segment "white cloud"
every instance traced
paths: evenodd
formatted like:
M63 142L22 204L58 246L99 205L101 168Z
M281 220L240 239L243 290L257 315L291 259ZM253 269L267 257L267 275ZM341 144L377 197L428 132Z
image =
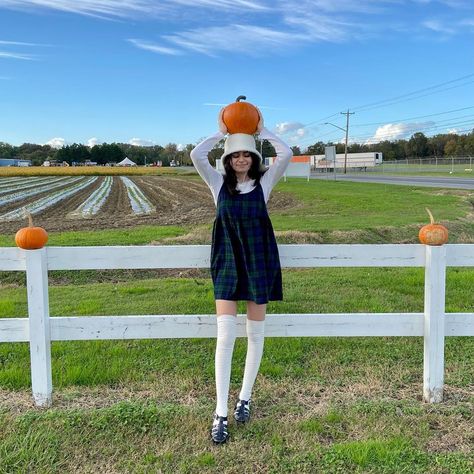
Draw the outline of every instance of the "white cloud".
M276 133L279 134L284 134L292 131L303 130L304 125L302 123L298 122L283 122L281 123L277 123L276 126Z
M221 11L238 11L243 9L250 11L265 11L269 9L262 2L245 0L121 0L0 0L0 7L22 10L33 10L48 9L107 19L115 18L142 17L158 16L172 13L179 9L200 8L209 10L213 9Z
M386 35L388 30L413 29L418 26L407 20L403 26L387 17L396 4L405 3L407 9L416 8L413 3L430 2L430 0L346 0L163 0L37 0L0 0L0 8L4 7L29 11L46 9L115 20L134 18L148 20L168 21L171 17L175 22L179 19L183 25L186 19L191 19L194 25L199 20L205 19L205 27L178 30L166 35L149 38L135 38L127 40L136 47L153 53L178 56L187 52L203 54L213 57L225 53L232 52L256 57L268 54L269 47L276 53L302 45L318 42L339 43L373 36L375 32ZM422 24L431 31L453 34L460 29L462 19L442 20L428 19ZM468 0L436 0L454 13L465 10L462 18L468 18L473 3ZM464 19L465 27L469 25Z
M425 122L421 123L406 123L388 124L378 127L373 137L368 139L365 143L369 144L376 143L386 140L393 141L393 140L402 139L410 137L413 133L428 129L434 125L434 122Z
M296 40L303 41L305 38L304 34L287 31L279 31L275 29L259 26L240 24L232 24L219 27L200 28L163 36L166 41L170 42L173 46L211 56L224 52L235 52L255 56L264 55L267 47L279 49L294 44ZM228 40L232 37L232 41Z
M0 44L2 45L19 46L47 46L33 43L24 42L12 41L0 40ZM1 0L0 1L0 7L1 5Z
M149 140L146 140L138 138L131 138L128 143L131 145L136 146L153 146L154 144L154 142Z
M138 48L150 51L156 53L160 54L175 55L179 55L183 54L183 52L174 48L167 47L154 43L150 41L135 39L128 39L128 41Z
M66 145L66 142L64 138L63 138L58 137L50 139L47 143L46 141L45 145L49 145L53 148L57 148L57 149L61 148Z
M17 53L5 51L0 51L0 58L10 59L31 60L35 60L35 57L31 55L27 54Z
M448 130L448 132L446 133L451 134L458 134L459 130L455 128Z
M177 150L179 151L183 151L185 147L185 145L183 144L178 144L177 146Z
M433 20L427 20L423 22L422 21L422 26L435 32L440 33L449 34L453 34L457 31L456 30L450 26L448 26L439 20L431 19Z
M98 138L94 137L91 138L87 140L86 146L93 148L92 147L99 144L99 142Z

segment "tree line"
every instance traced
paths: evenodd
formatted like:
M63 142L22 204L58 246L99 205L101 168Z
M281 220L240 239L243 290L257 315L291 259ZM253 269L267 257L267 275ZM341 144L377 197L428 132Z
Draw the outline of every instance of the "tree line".
M14 146L0 141L0 158L10 158L30 160L35 167L41 165L47 160L55 160L59 162L66 162L71 165L75 163L94 162L100 165L104 165L108 163L117 163L127 157L139 165L151 164L161 162L163 166L168 166L173 160L185 165L191 165L190 153L195 145L189 144L179 150L175 143L169 143L163 147L159 145L149 146L139 146L121 143L99 144L91 147L75 143L56 149L48 145L25 143L19 146ZM471 133L463 135L453 134L440 134L429 137L420 132L413 134L410 139L406 139L391 141L387 140L374 144L352 143L348 145L348 152L382 152L384 160L400 160L408 158L420 158L434 156L442 157L474 155L474 129ZM295 156L303 154L314 155L324 154L326 145L336 145L336 153L344 153L344 144L318 141L307 148L304 152L297 146L291 147ZM257 149L261 150L264 157L275 156L275 150L269 142L265 140L261 143L257 139ZM209 156L212 165L223 154L223 141L220 141L211 152Z
M408 140L404 139L396 140L392 141L386 140L373 144L368 144L352 143L348 144L348 153L369 152L382 152L384 161L401 160L409 158L420 158L436 156L439 157L464 156L474 155L474 130L468 134L460 135L452 133L448 134L439 134L429 137L420 132L414 133ZM320 141L309 146L304 153L297 147L292 147L294 155L308 154L309 155L319 155L325 153L325 147L329 145L336 145L336 153L344 153L345 144L341 143L325 143Z

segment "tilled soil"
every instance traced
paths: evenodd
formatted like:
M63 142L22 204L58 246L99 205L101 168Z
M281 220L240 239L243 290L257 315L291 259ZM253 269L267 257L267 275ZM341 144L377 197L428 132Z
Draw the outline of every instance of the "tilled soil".
M94 216L83 218L72 217L68 215L86 200L102 183L105 177L100 177L92 184L69 198L58 203L35 216L35 224L43 227L50 232L82 230L99 230L132 227L139 225L184 225L210 223L215 217L215 208L210 190L205 183L176 177L160 176L134 176L129 178L137 185L156 208L156 211L146 215L138 215L133 214L126 188L120 177L113 177L113 183L111 191L101 210ZM273 191L269 204L269 212L298 206L297 200L286 194ZM13 233L24 224L24 219L7 222L0 222L0 233ZM15 209L40 198L48 193L38 196L0 208L0 214Z

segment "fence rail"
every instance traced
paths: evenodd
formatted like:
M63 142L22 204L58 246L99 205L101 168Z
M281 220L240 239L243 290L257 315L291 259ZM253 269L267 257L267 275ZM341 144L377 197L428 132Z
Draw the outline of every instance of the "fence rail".
M214 315L156 315L90 316L84 317L58 316L50 318L48 292L48 270L186 268L208 268L210 261L210 245L191 245L184 246L49 247L27 251L16 248L0 248L0 271L25 271L27 278L28 318L0 318L0 342L29 342L30 348L33 398L38 406L50 406L52 401L51 341L169 338L216 338L216 319ZM435 247L420 245L279 245L281 267L291 268L330 267L425 267L424 313L268 314L266 318L266 337L281 337L423 336L424 342L423 396L426 402L442 402L444 378L444 340L446 336L474 336L474 313L445 313L445 291L446 267L474 267L474 244L458 244ZM245 337L245 315L238 315L238 336Z

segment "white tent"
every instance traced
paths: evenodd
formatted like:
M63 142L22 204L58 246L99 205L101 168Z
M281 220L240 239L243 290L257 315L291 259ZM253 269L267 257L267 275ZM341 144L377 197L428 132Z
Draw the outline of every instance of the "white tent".
M117 163L116 167L117 166L136 166L136 163L131 160L127 157L126 158L121 161L122 162Z

